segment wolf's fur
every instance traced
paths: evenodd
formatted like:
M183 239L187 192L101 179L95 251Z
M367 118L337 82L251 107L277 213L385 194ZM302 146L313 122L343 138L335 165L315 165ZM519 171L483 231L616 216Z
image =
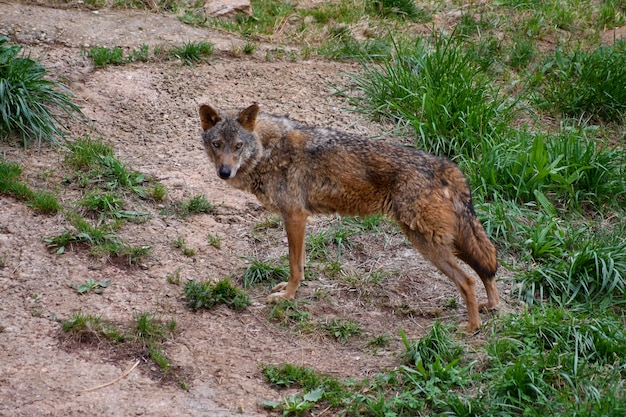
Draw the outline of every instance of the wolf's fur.
M252 193L269 209L282 215L288 238L290 269L289 281L277 285L267 300L292 299L303 276L305 259L304 252L306 218L312 214L364 215L381 212L399 223L412 245L454 282L465 301L469 317L468 330L478 329L480 325L474 279L458 266L455 256L467 263L478 274L486 289L488 300L485 307L494 308L500 303L494 279L497 267L496 251L475 214L467 181L457 166L449 160L420 151L366 139L327 128L306 127L286 118L260 114L258 105L254 104L239 112L220 112L207 105L202 105L199 110L204 144L208 155L215 165L218 175L232 186Z

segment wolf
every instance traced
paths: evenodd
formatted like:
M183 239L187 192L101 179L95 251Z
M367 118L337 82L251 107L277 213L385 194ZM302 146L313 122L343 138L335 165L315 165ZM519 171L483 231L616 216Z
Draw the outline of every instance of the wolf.
M241 110L222 112L207 104L199 106L203 144L209 158L213 163L219 177L235 188L252 193L268 209L281 215L285 226L288 242L290 276L288 280L277 285L268 297L268 302L293 298L304 274L305 258L305 230L307 217L314 214L334 214L363 216L380 212L397 222L412 245L454 283L464 300L469 318L467 327L470 332L480 329L479 309L496 309L499 299L495 278L498 265L496 250L475 213L467 180L459 168L450 160L411 148L368 139L325 127L309 127L287 118L260 113L259 105L255 103ZM478 305L474 278L459 267L456 257L468 264L483 282L487 296L487 304Z

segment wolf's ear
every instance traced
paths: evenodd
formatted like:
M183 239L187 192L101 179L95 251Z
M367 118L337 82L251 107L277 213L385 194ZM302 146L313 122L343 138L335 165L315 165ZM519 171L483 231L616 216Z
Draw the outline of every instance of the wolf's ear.
M199 109L199 113L201 121L202 130L206 131L216 125L221 119L218 113L215 109L208 105L201 105Z
M247 130L251 132L254 130L258 113L259 111L259 106L255 103L240 112L238 119L238 122Z

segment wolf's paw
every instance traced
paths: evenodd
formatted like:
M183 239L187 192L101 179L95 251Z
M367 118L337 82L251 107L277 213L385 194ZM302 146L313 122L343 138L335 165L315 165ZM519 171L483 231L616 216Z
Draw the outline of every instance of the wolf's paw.
M496 305L491 305L488 303L483 303L479 304L479 311L483 313L496 313L498 308L498 306Z
M272 292L279 292L284 291L288 284L287 280L278 284L272 288Z
M288 296L288 294L284 291L277 291L279 292L274 292L269 295L268 294L267 300L266 298L267 303L278 303L283 300L293 299L293 296Z

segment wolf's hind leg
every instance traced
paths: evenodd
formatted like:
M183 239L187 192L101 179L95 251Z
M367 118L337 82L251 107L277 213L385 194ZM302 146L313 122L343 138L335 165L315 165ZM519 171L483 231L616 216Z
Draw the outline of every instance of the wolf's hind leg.
M467 327L469 332L479 330L480 324L479 312L475 287L475 279L470 276L460 267L452 250L451 245L439 244L426 240L418 233L412 230L407 226L403 226L403 230L414 247L428 260L432 263L454 283L465 302L468 313L469 319Z
M499 304L499 298L495 277L480 277L483 283L487 294L488 303L481 303L479 306L479 310L485 312L496 309Z

